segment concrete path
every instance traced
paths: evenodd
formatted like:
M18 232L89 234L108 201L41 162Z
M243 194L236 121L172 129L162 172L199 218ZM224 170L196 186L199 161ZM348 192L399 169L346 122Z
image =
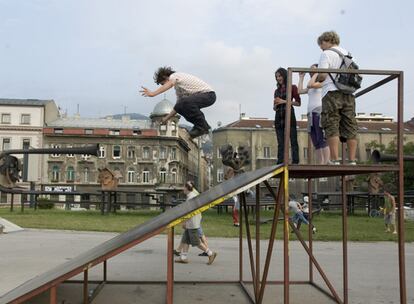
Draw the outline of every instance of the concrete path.
M116 235L112 233L82 232L28 229L24 231L0 235L0 296L31 278L66 261ZM348 246L349 252L349 303L399 303L398 266L398 257L397 244L389 242L365 243L356 243L350 242ZM108 265L108 280L166 281L166 237L162 235L150 239L109 260ZM197 256L198 250L193 248L189 253L190 264L175 264L175 279L179 281L226 280L235 282L238 278L238 239L210 238L209 243L211 249L218 252L218 257L212 266L206 265L206 258ZM196 286L176 284L175 289L175 299L180 299L175 303L249 303L238 286L222 285L218 287L206 284ZM165 289L163 285L108 285L103 290L94 303L164 303ZM342 245L338 242L314 242L314 253L337 292L342 298ZM307 280L308 266L308 257L299 242L290 242L290 250L291 280ZM308 286L296 285L291 287L291 303L331 303L330 299ZM414 243L408 243L406 250L407 302L414 304ZM282 242L277 240L274 252L269 276L269 280L281 280L283 276L283 259ZM282 303L283 289L279 286L269 286L265 298L265 303ZM73 296L81 296L81 287L71 284L64 284L59 290L59 299L65 294ZM244 279L251 279L247 248L244 243ZM91 270L89 276L91 280L99 280L102 276L102 267L99 265ZM261 241L262 262L266 253L267 241ZM315 269L315 281L325 289L326 287ZM129 295L129 300L121 300ZM176 245L180 239L176 237ZM75 294L72 289L79 290ZM45 302L39 298L39 303Z

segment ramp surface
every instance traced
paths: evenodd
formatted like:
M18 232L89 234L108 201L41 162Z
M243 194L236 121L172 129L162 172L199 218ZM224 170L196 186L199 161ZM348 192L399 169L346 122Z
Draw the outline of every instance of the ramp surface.
M230 197L237 194L284 171L283 165L277 165L242 174L230 180L226 181L190 200L175 207L128 231L115 237L59 266L36 277L26 282L2 296L0 299L0 304L12 302L16 303L20 303L31 297L44 291L55 285L60 283L125 250L139 243L152 236L161 232L166 228L174 226L194 215L219 204Z

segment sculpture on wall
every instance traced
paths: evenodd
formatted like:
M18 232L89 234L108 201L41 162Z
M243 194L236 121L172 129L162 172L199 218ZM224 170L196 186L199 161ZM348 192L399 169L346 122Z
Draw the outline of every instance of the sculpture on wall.
M234 171L235 175L236 174L244 172L244 166L250 164L251 161L249 151L243 146L238 147L236 152L230 144L229 144L220 148L220 152L222 157L222 163L227 166L231 167Z
M98 176L98 181L101 185L102 190L116 190L118 186L119 182L119 181L122 177L121 173L117 170L113 171L107 168L100 169L98 168L99 173Z
M3 155L0 159L0 185L7 188L11 188L15 187L17 182L21 179L19 174L22 170L22 166L20 160L15 157L11 155Z

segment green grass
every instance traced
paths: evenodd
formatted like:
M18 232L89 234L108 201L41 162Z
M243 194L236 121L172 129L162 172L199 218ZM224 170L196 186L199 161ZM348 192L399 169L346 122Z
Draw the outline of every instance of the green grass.
M7 209L0 207L0 216L24 228L56 229L84 231L124 232L160 214L159 211L146 210L125 212L120 212L103 216L97 211L67 211L54 209L50 210L37 210L27 209L22 213L18 210L11 212ZM353 241L397 241L397 236L384 232L383 218L370 218L365 215L348 216L348 240ZM203 228L207 237L238 237L238 229L232 225L231 213L218 214L214 209L203 213ZM342 219L339 213L324 212L313 219L318 231L314 236L314 240L325 241L340 241L342 237ZM414 221L405 221L405 237L407 242L414 242ZM271 223L259 225L261 238L269 239ZM283 223L278 221L277 239L281 239L283 230ZM272 211L264 211L260 214L262 219L271 218ZM307 226L303 225L301 231L307 239ZM255 226L251 225L251 235L255 237ZM290 233L290 239L295 240L295 233ZM179 226L176 230L177 235L182 231Z

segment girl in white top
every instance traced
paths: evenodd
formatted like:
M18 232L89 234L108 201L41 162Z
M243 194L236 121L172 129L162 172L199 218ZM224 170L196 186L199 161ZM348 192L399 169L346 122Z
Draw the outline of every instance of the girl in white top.
M299 73L299 79L298 90L299 94L308 94L308 105L307 109L308 123L308 132L311 136L312 142L315 148L315 152L316 160L317 164L327 164L330 158L329 148L325 139L324 136L323 130L320 123L320 118L322 110L322 83L316 81L318 74L314 73L310 73L311 78L307 84L306 88L303 87L305 73ZM319 66L315 64L310 67L312 68L316 68Z

